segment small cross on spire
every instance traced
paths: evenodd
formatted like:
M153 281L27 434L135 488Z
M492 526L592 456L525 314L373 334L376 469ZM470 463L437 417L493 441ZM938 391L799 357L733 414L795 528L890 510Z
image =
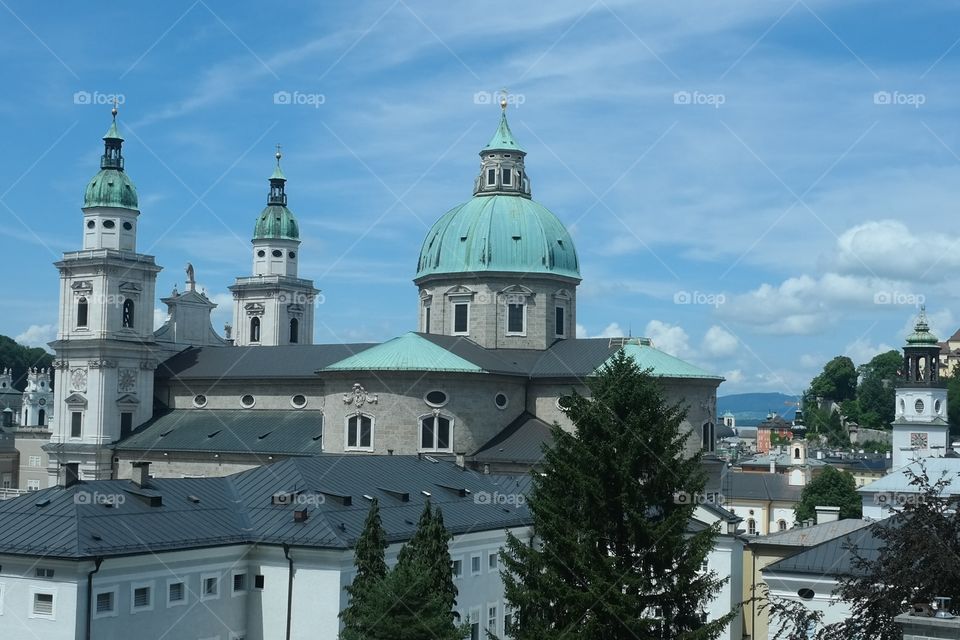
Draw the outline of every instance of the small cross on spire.
M114 119L115 119L118 113L118 104L119 104L117 96L114 96L114 102L113 107L111 111L111 113Z
M277 160L278 164L282 156L281 150L281 146L278 142L278 144L276 144L276 152L275 156Z

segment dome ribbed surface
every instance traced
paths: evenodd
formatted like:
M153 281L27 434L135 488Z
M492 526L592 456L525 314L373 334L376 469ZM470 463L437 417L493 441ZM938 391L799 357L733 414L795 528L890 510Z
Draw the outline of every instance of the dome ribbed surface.
M114 169L102 169L95 175L86 188L84 198L84 208L100 206L109 207L119 207L133 209L138 209L138 198L135 186L125 172Z
M298 224L294 215L286 206L276 205L268 205L261 213L255 226L254 239L280 239L299 240Z

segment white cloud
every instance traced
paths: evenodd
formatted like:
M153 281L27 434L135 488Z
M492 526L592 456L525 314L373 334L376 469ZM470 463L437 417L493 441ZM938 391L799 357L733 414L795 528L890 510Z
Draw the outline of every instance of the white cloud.
M939 232L920 235L914 234L906 224L895 220L879 220L857 225L842 233L837 240L837 251L833 260L838 271L852 273L868 273L874 276L913 281L923 281L944 277L960 266L960 253L956 252L960 244L960 239Z
M626 335L617 322L612 322L603 329L599 334L591 335L587 328L583 325L578 323L576 326L576 336L579 338L599 338L622 337Z
M722 374L725 379L725 384L736 385L743 383L746 378L741 369L735 369L733 370L726 371Z
M867 363L876 355L895 349L894 347L884 343L876 344L872 344L866 339L860 338L847 345L844 352L856 365L861 365Z
M49 350L47 343L56 339L57 327L52 324L46 324L44 325L32 325L25 331L14 338L17 343L31 347L39 347Z
M653 346L660 350L680 358L689 357L694 354L689 344L689 336L682 327L657 320L651 320L645 327L645 336L651 339Z
M701 350L706 356L718 358L723 358L731 356L737 351L739 341L735 336L720 326L712 325L707 331L703 338Z

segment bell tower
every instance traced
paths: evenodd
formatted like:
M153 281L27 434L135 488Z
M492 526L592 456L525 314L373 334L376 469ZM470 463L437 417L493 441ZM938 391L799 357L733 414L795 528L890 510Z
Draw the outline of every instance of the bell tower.
M55 264L60 273L59 336L50 346L55 350L54 407L50 443L45 446L50 458L48 473L51 484L55 484L61 465L78 463L80 479L110 479L112 472L112 443L126 436L132 429L152 417L154 370L163 355L153 340L153 312L156 278L160 269L153 256L137 253L136 232L140 213L136 188L125 170L120 133L117 126L117 109L114 105L112 122L105 136L99 171L91 180L84 194L82 250L64 253L63 259Z
M23 394L20 426L25 427L38 427L45 428L49 423L49 416L53 406L53 391L51 387L51 379L50 372L46 369L31 368L28 372L27 385Z
M949 428L947 420L947 394L946 383L940 379L938 360L940 349L936 336L930 332L925 311L922 307L913 331L906 340L902 377L896 389L895 420L893 424L893 469L899 468L919 458L941 457L946 454L949 441Z
M238 278L230 288L234 299L234 310L235 346L269 346L313 343L314 309L319 292L312 281L297 277L300 244L298 224L295 216L287 206L286 179L280 165L281 154L279 144L275 155L277 165L269 179L270 186L266 206L257 221L252 242L253 259L252 276Z

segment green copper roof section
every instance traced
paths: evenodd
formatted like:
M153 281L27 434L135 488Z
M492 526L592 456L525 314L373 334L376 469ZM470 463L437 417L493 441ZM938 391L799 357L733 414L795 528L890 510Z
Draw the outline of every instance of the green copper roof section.
M280 165L278 161L272 174L269 179L272 180L287 180L281 169Z
M134 184L124 171L110 168L100 169L87 186L84 195L84 208L93 207L118 207L132 209L138 209L138 197Z
M261 213L255 225L254 240L273 239L299 240L299 233L298 224L294 215L285 205L268 205Z
M511 150L526 153L516 141L509 126L504 108L502 113L499 125L496 131L488 144L484 147L484 151L493 150Z
M108 130L102 139L105 140L116 140L123 141L124 139L120 134L117 127L116 120L114 119L111 124Z
M580 274L577 253L572 239L562 222L550 211L535 201L518 195L479 195L445 213L429 230L422 247L417 268L416 279L430 275L485 272L508 272L528 274L550 274L580 280Z
M925 311L925 307L921 307L920 314L914 328L914 332L909 335L906 341L908 346L938 345L938 338L930 331Z
M668 378L690 378L714 380L723 380L722 376L716 375L664 352L650 345L648 340L642 339L630 339L623 347L625 354L631 358L642 369L651 369L654 376ZM606 362L601 367L606 366Z
M326 367L322 371L355 371L359 370L382 371L420 371L482 373L484 369L411 332L370 348Z

